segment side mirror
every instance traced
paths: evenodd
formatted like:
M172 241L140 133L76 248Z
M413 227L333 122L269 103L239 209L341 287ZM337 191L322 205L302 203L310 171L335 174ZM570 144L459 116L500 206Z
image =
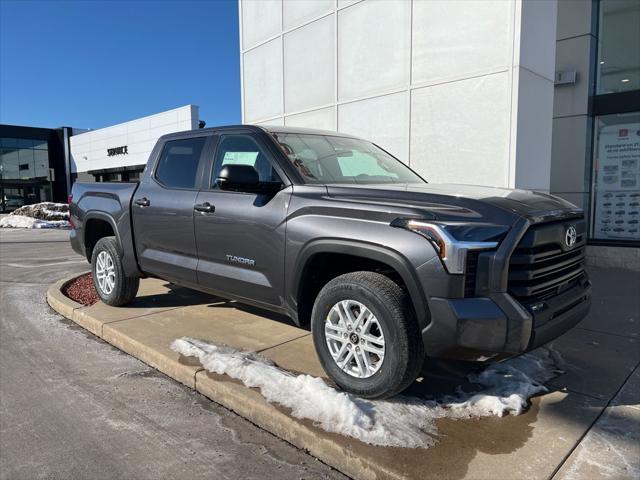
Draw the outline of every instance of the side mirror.
M222 190L249 191L258 191L260 184L258 172L252 166L248 165L231 164L223 166L216 179L216 182Z

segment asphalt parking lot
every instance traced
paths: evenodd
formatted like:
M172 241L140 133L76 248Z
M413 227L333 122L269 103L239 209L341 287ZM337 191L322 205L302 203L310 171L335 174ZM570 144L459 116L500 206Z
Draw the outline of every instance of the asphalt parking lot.
M0 443L0 478L64 477L77 478L198 478L203 476L218 478L340 478L341 474L135 359L124 354L49 310L43 295L50 283L88 266L68 248L65 231L0 231L0 265L2 284L2 312L0 338L0 395L2 411ZM437 445L416 455L416 449L374 449L352 441L344 446L362 457L378 458L412 478L639 478L640 472L640 373L638 273L617 269L592 269L595 296L592 314L575 329L553 343L562 356L564 374L550 382L551 392L535 398L529 411L519 417L489 418L467 421L446 421L438 425L441 435ZM127 308L113 312L97 304L85 311L120 316L113 328L144 338L146 330L138 325L174 325L171 335L177 334L184 319L204 325L213 336L217 331L206 323L216 317L216 305L203 301L201 306L190 306L177 295L151 294L152 304L139 305L129 321ZM246 313L245 322L251 332L264 323ZM248 338L237 323L236 337ZM293 342L304 349L304 337ZM308 365L310 356L300 350ZM227 308L224 315L235 315Z
M109 479L117 478L140 479L175 478L257 479L344 478L341 474L308 455L133 358L114 348L52 311L45 301L45 293L50 283L66 275L87 270L89 266L69 248L66 231L40 230L2 230L0 237L0 478L10 480L42 478Z

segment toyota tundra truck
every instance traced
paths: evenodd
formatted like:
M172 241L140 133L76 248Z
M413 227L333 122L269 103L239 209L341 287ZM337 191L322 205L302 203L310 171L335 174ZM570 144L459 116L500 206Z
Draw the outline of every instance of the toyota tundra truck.
M350 135L309 129L242 125L197 130L165 135L158 140L138 183L75 183L70 200L71 246L90 262L95 287L104 304L124 306L135 298L141 278L152 277L286 315L299 326L310 328L319 360L329 377L343 390L367 398L387 398L403 390L417 378L426 357L491 362L515 356L551 341L578 323L590 309L591 285L584 267L586 230L583 212L564 200L545 193L467 185L430 184L403 163L373 143Z

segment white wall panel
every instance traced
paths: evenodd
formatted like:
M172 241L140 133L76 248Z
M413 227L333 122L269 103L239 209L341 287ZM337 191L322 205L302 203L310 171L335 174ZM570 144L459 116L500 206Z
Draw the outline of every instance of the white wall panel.
M165 113L149 116L149 124L150 128L152 128L170 124L174 124L178 122L178 111L170 111Z
M284 36L284 66L285 108L287 112L293 112L333 102L335 94L334 82L335 62L335 43L334 23L332 17L326 17L289 33Z
M548 53L555 52L558 4L556 0L546 0L544 1L522 1L521 6L520 43L516 58L516 63L553 82L555 75L555 56Z
M412 81L416 83L454 77L458 77L492 69L508 66L511 60L512 40L512 2L502 0L494 1L469 1L434 0L414 2L413 12Z
M278 115L282 113L283 80L282 75L282 46L281 39L277 38L244 54L244 118L247 123Z
M347 103L339 106L338 115L339 131L356 135L374 142L407 164L409 160L408 143L408 126L409 122L407 92L396 93L370 99Z
M390 89L407 85L409 81L408 74L409 68L409 36L410 2L387 0L377 0L358 3L338 12L338 91L340 100L347 100Z
M70 137L71 161L71 171L75 173L101 169L146 164L149 156L159 137L165 134L198 128L198 107L193 105L187 106L105 128L77 134ZM109 157L106 149L122 146L128 146L128 154Z
M256 125L266 125L266 126L270 125L283 126L284 124L284 119L281 117L278 118L269 120L261 122L253 123Z
M518 72L518 90L527 94L518 96L517 133L516 156L515 187L522 188L550 191L551 173L552 127L554 83L549 80L533 73L526 69L520 68ZM579 144L573 148L580 149ZM579 177L584 178L583 173Z
M296 0L292 1L283 1L283 18L284 28L287 29L295 27L305 22L323 14L327 13L332 10L335 4L334 0Z
M508 186L510 98L503 92L509 91L509 73L502 73L493 75L417 89L412 92L411 117L411 166L432 182L448 182L496 186L503 187Z
M150 121L148 117L147 117L129 122L127 122L127 126L128 132L132 132L145 131L149 129L150 125Z
M150 137L150 133L148 129L147 130L141 131L136 131L128 133L128 142L131 143L139 143L145 141L147 141Z
M288 126L293 126L336 131L335 118L335 110L334 106L329 108L321 109L285 117L285 124Z
M246 50L267 39L281 32L282 4L282 0L242 0L242 28L241 32L242 38L242 49Z
M240 0L242 13L241 34L245 41L242 52L244 121L334 129L371 139L407 162L431 180L503 186L534 185L543 188L550 173L550 91L555 56L556 0L545 2L518 0L325 0L276 1ZM538 82L522 73L525 67L549 82ZM254 44L276 37L273 41L247 51Z

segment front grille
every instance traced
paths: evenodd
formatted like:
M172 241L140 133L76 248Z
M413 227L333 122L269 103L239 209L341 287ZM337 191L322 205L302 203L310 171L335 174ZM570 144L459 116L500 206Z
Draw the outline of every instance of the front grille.
M577 283L584 273L586 235L584 219L563 221L531 226L510 258L508 290L511 294L525 304L535 301L543 300L561 293ZM565 243L566 228L570 225L575 226L578 234L575 245L571 248L567 247Z
M465 271L465 275L464 294L465 297L475 297L476 283L477 270L478 260L478 251L467 251Z

